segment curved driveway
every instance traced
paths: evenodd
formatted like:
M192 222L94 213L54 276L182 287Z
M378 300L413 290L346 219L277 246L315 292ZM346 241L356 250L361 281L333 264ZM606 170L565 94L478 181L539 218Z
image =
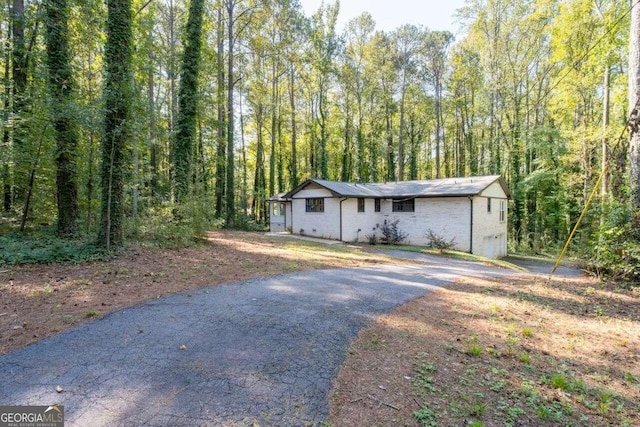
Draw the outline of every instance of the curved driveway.
M506 275L515 273L460 261L406 254L423 263L403 266L387 265L364 268L314 271L253 280L166 297L110 314L98 320L0 357L0 405L65 405L66 426L121 425L125 426L262 425L318 425L328 414L328 391L355 335L375 317L426 293L435 286L441 286L461 275ZM65 390L57 394L56 386Z

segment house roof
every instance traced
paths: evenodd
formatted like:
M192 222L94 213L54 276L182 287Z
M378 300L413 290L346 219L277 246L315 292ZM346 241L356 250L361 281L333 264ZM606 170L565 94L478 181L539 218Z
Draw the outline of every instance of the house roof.
M266 201L277 202L281 202L290 201L290 199L285 197L287 193L285 193L283 192L272 196L267 199L266 200Z
M310 179L281 197L288 200L312 183L329 190L335 197L358 197L381 198L424 197L461 197L478 195L495 182L499 183L508 198L512 198L505 181L501 175L492 175L488 176L466 177L449 178L430 180L409 181L378 183L351 183L314 179Z

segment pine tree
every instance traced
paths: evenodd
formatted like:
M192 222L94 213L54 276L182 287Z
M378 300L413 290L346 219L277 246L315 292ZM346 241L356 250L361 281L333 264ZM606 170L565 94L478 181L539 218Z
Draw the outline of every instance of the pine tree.
M68 47L68 9L66 0L48 0L44 3L46 11L46 28L45 39L47 50L47 63L49 74L49 88L52 100L52 110L56 142L56 159L57 173L56 177L58 218L57 231L60 236L72 236L77 234L79 217L76 166L78 135L71 105L73 101L73 80Z
M182 70L179 89L179 106L177 120L177 127L174 142L174 160L176 199L179 203L184 202L188 193L192 167L191 153L195 138L198 90L198 75L200 66L201 48L202 21L204 6L204 0L192 0L186 30L186 40L182 64Z
M106 73L104 94L105 102L105 117L102 150L102 168L101 173L102 195L101 224L97 242L109 249L113 245L121 245L123 241L124 200L123 195L125 164L125 148L130 139L131 125L130 121L131 89L132 22L131 11L131 0L108 0L107 38L105 48L105 61Z

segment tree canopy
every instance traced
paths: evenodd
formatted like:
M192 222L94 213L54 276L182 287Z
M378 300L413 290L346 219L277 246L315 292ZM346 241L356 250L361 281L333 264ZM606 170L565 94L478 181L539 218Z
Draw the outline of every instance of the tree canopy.
M267 223L266 197L290 189L308 177L350 181L406 180L502 173L514 194L508 223L513 248L539 252L562 245L600 175L604 174L600 200L587 217L574 249L589 259L615 255L620 262L640 252L629 227L638 216L630 201L638 169L630 166L630 157L637 158L625 130L631 112L628 104L629 38L633 4L612 0L469 0L458 13L463 29L459 35L408 24L391 31L379 31L371 15L365 12L338 29L339 2L326 2L309 17L296 0L186 0L83 2L46 1L44 16L38 3L16 1L0 15L3 127L0 173L5 219L22 218L30 225L59 222L60 234L92 233L116 245L122 243L124 233L140 234L172 223L195 234L216 223L242 227ZM635 242L633 247L613 247L609 235Z

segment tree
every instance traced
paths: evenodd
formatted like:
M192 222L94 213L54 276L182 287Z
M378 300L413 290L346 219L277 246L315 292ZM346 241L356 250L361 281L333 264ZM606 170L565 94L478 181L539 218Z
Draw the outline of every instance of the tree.
M416 26L410 25L402 25L393 35L395 44L396 58L396 70L400 76L399 85L400 94L399 108L400 120L399 118L397 172L396 179L401 182L405 177L404 171L405 157L405 135L406 131L405 108L405 103L407 91L411 83L416 80L418 50L420 42L422 30Z
M640 7L636 1L631 13L630 41L629 50L629 86L628 90L629 104L629 111L631 111L630 130L630 144L629 148L630 158L630 171L631 203L636 209L640 209Z
M198 92L198 77L200 65L202 38L202 23L204 8L204 0L191 0L186 31L186 41L183 55L182 68L178 98L179 105L174 142L174 160L176 199L178 203L184 202L189 191L192 169L192 150L194 145L196 126L196 119Z
M72 72L69 55L68 40L68 13L66 0L48 0L44 2L46 14L46 28L45 39L47 50L47 62L49 74L49 88L52 100L52 111L56 141L56 159L57 173L56 177L58 218L57 231L60 236L74 236L78 231L78 197L76 171L76 163L78 139L78 135L74 118L73 99L73 85Z
M105 47L105 86L104 90L105 106L105 116L102 149L102 158L101 181L102 191L101 224L98 236L98 243L110 249L112 245L121 245L123 240L124 200L123 196L125 167L125 149L130 139L131 125L130 121L131 89L132 24L131 11L131 0L108 0L107 37Z
M453 35L446 31L435 31L426 33L424 39L425 61L425 70L433 89L435 104L435 115L436 119L435 138L435 174L436 178L441 178L441 149L445 143L444 139L443 114L442 104L445 79L445 74L447 70L448 49L453 40ZM446 155L445 157L446 168L449 168Z

